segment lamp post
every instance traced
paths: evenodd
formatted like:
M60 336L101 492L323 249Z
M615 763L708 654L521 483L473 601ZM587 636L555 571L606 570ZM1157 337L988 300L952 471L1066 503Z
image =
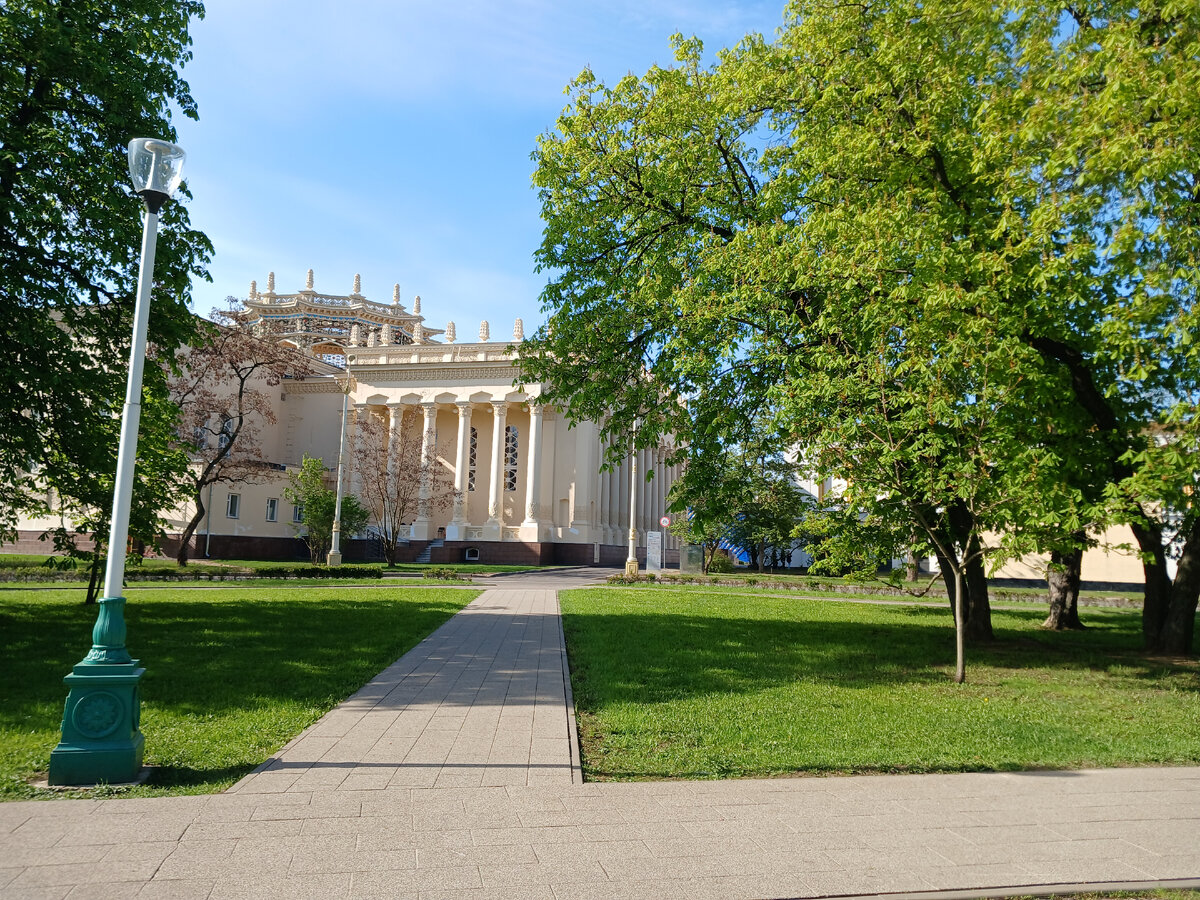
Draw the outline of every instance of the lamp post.
M179 186L185 154L182 148L158 139L134 138L128 145L129 170L134 187L146 206L126 396L123 409L103 597L92 635L93 647L64 679L69 689L62 722L62 738L51 754L48 780L51 785L77 785L134 781L141 771L144 737L140 730L140 701L138 685L144 671L125 647L124 599L122 592L141 402L141 394L159 210Z
M342 555L340 551L340 534L341 512L343 496L343 470L346 439L350 382L348 375L343 394L341 433L339 447L335 508L331 539L331 548L327 556L327 565L331 567L340 565L342 561Z
M636 445L631 440L631 449L630 458L631 462L630 519L628 555L625 566L625 574L630 577L638 577L638 562L636 554L636 546L637 532L636 528L637 516L636 511L638 470Z

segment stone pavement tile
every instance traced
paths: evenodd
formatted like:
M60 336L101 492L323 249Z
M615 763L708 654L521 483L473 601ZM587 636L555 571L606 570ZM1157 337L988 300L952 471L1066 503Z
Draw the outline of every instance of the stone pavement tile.
M348 774L341 786L349 790L381 790L387 788L396 773L396 767L390 766L362 766L356 768Z
M483 887L499 890L507 890L514 896L520 896L522 888L527 885L541 885L567 883L583 881L609 883L608 875L598 862L575 862L568 864L545 863L495 866L482 866L478 868Z
M300 804L282 804L264 803L256 807L250 821L328 818L358 818L362 812L362 801L359 796L358 792L346 794L328 792L312 795L309 802Z
M69 845L34 848L27 847L6 849L3 856L4 866L23 867L42 865L65 865L97 862L104 858L112 848L111 845Z
M705 837L689 837L684 839L672 838L645 838L644 843L652 855L657 858L711 856L721 854L746 854L760 852L760 846L750 839L734 837L717 838Z
M966 889L1022 885L1031 883L1029 874L1026 870L1015 864L982 864L972 865L926 867L917 865L912 867L913 873L928 881L935 890Z
M397 832L412 833L412 815L362 817L355 819L331 818L301 820L300 836L310 837L351 834L393 833Z
M469 830L461 830L444 832L438 831L415 832L410 829L399 831L383 831L358 834L356 849L361 851L370 850L427 849L440 848L457 848L474 846Z
M6 885L22 873L26 867L24 866L13 866L7 865L7 857L4 861L6 864L0 868L0 890Z
M788 898L810 895L811 889L806 879L796 875L776 875L772 877L752 875L748 876L721 876L683 880L678 883L688 900L767 900L771 898Z
M482 846L517 844L531 844L535 845L555 843L579 843L585 840L583 827L575 826L547 826L534 828L519 827L509 828L473 829L470 833L475 845Z
M423 869L460 867L465 866L504 866L536 863L540 860L530 845L523 844L482 846L468 845L446 848L418 848L417 853L417 867Z
M56 843L59 847L92 845L96 844L109 845L118 842L131 842L179 840L191 823L176 820L172 822L153 822L145 823L139 820L127 826L115 825L110 822L98 823L89 819L77 825L69 826Z
M217 879L207 900L326 900L348 897L351 885L351 873L285 877L273 876L251 876L221 877Z
M1134 867L1144 871L1147 876L1163 879L1178 878L1200 878L1200 851L1196 850L1196 844L1200 843L1200 839L1196 839L1191 852L1165 855L1152 862L1137 862Z
M401 870L385 872L365 872L353 874L350 897L372 897L387 898L395 896L415 896L422 890L469 890L483 887L478 867L469 866L452 868Z
M755 843L765 851L785 852L804 851L817 851L829 849L872 849L858 832L830 829L825 831L782 832L775 836L761 835L755 838Z
M513 894L506 890L499 891L487 888L451 890L422 890L419 894L419 900L513 900ZM548 885L524 885L521 890L520 896L521 900L556 900L553 889Z
M16 896L23 896L26 889L48 886L86 884L102 884L119 881L148 881L159 867L154 861L131 861L109 862L101 861L93 863L30 866L8 884L5 890Z
M1011 844L1038 843L1062 841L1063 837L1055 831L1042 825L1004 826L968 826L954 825L951 830L956 834L960 835L974 845L993 846L998 843Z
M298 835L307 820L292 818L287 819L264 819L230 822L196 822L189 825L181 839L185 841L200 841L233 840L244 838L270 838L289 837Z
M822 852L841 868L852 870L870 867L882 868L890 863L900 868L955 866L946 856L931 848L906 846L906 847L885 849L827 848Z
M110 848L103 858L107 862L116 862L128 860L141 861L151 861L160 863L170 856L177 848L177 842L169 841L149 842L127 844L118 844Z
M139 892L126 897L134 896L139 900L207 900L213 889L215 883L214 879L197 879L195 880L153 880L142 886Z
M460 812L419 811L414 813L414 830L445 830L517 827L523 824L522 820L515 811L491 810L476 811L471 808Z
M146 882L138 881L124 881L102 884L78 884L67 895L67 900L125 900L138 895Z
M37 886L23 887L17 896L22 900L64 900L75 887L69 885L48 885L44 886Z
M47 848L56 845L68 832L69 826L57 820L44 821L37 819L32 819L22 824L4 837L4 847L9 848Z
M649 858L653 855L642 840L624 840L583 843L534 843L532 848L538 862L560 864L580 860L601 862L612 859Z
M632 881L605 885L590 883L553 884L556 900L687 900L680 880L655 879L651 880Z
M311 848L291 855L289 874L295 876L315 873L328 874L347 872L388 872L416 869L417 853L416 849L390 850L362 850L322 849Z
M927 847L936 850L944 846L970 847L977 846L976 842L970 840L957 831L948 828L932 829L915 828L906 830L894 829L885 831L863 830L856 832L856 838L869 849L895 849L912 847L917 848Z
M1095 858L1093 859L1068 859L1033 861L1023 861L1019 864L1028 874L1028 884L1044 884L1107 881L1132 881L1145 880L1145 875L1141 869L1121 860Z
M844 871L838 872L816 872L804 875L804 880L809 884L811 893L816 896L846 894L880 894L931 890L933 886L929 880L914 872L896 871L881 872L872 870L857 872Z
M565 810L560 811L550 810L525 810L520 812L518 825L529 827L564 825L589 825L620 824L626 821L625 814L620 810L605 808Z
M784 873L789 874L800 874L814 872L832 872L844 868L822 851L796 851L786 852L770 851L741 854L735 857L725 856L718 857L726 874L764 876Z
M733 857L707 857L635 858L604 859L600 864L611 880L621 882L633 880L658 880L713 875L741 874L726 868L725 862Z
M591 824L577 826L583 840L591 842L596 841L627 840L685 838L689 835L682 823L642 823Z

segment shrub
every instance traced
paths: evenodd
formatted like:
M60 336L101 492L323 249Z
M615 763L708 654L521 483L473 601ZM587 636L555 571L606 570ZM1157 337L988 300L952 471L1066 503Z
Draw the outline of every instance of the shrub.
M382 578L382 570L379 566L359 565L343 565L334 567L311 565L281 565L262 567L256 570L254 576L262 578L324 578L341 579Z
M453 569L448 567L432 567L421 572L424 578L433 580L452 581L467 581L460 573Z
M732 573L734 570L733 560L727 555L719 552L715 554L710 562L707 572L711 574L719 574Z

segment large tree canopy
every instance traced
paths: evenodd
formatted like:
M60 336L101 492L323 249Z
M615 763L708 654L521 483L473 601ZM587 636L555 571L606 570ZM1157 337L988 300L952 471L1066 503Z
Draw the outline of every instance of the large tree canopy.
M6 319L0 337L0 388L7 399L0 412L0 531L12 528L17 510L30 502L28 472L42 465L41 477L53 483L56 449L97 443L123 394L142 226L141 204L129 184L125 148L132 136L153 136L174 140L171 107L195 119L195 104L178 70L190 57L189 19L204 14L199 1L10 0L0 6L0 209L0 290ZM166 355L193 331L187 305L192 277L203 276L212 247L204 235L190 228L186 208L179 201L163 207L149 337ZM115 446L98 447L85 472L115 469Z
M851 483L850 502L895 523L897 536L915 530L967 579L969 627L988 633L980 533L1003 531L1010 551L1064 548L1082 528L1128 521L1147 557L1147 642L1177 652L1190 650L1200 571L1200 530L1193 527L1200 361L1195 348L1200 209L1200 8L1167 0L1086 4L932 0L835 5L797 0L775 41L752 36L705 67L698 42L676 39L678 65L605 86L586 71L571 86L571 104L534 154L546 228L536 261L552 275L542 297L550 317L525 356L526 374L551 383L547 397L577 415L597 418L612 407L611 430L675 430L698 452L736 437L748 418L769 410L783 441L801 445L820 475L837 474ZM1164 566L1170 552L1181 556L1174 584ZM688 398L685 406L659 402L667 391Z

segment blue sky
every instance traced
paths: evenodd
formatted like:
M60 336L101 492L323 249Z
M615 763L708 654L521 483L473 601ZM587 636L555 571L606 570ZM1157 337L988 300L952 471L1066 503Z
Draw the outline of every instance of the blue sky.
M195 198L189 204L193 225L206 232L217 249L210 270L214 282L194 285L194 308L204 314L229 295L244 297L253 278L264 291L268 271L275 271L277 292L299 290L311 266L318 291L349 294L355 273L361 273L364 295L387 302L397 281L407 307L418 293L428 325L440 328L455 320L460 341L473 339L483 318L490 321L493 339L506 340L518 315L529 331L543 319L537 298L546 276L533 272L532 255L542 234L530 156L538 134L550 128L566 103L563 87L587 65L605 82L672 62L668 36L677 31L699 36L710 53L752 31L772 35L781 22L783 1L738 3L697 0L583 2L544 0L434 2L363 0L338 4L308 0L209 0L206 19L192 24L194 60L183 70L199 107L199 122L176 117L180 142L188 152L185 176Z

